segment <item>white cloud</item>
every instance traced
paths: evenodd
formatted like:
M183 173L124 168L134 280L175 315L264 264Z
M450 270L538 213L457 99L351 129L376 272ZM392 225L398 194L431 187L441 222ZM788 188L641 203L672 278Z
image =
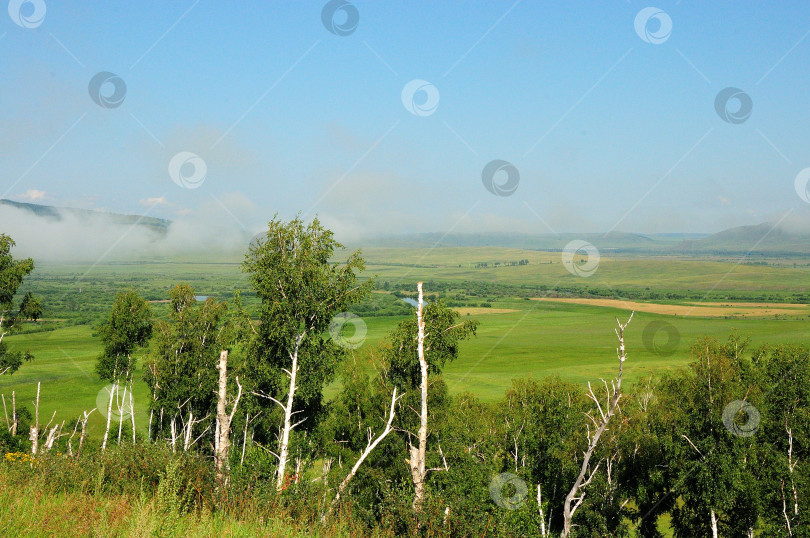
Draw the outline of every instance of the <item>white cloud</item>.
M150 207L158 205L168 205L169 203L164 196L159 197L151 197L139 200L139 203L144 206Z
M19 198L31 201L43 200L48 194L44 191L34 189L30 189L20 196L19 194Z

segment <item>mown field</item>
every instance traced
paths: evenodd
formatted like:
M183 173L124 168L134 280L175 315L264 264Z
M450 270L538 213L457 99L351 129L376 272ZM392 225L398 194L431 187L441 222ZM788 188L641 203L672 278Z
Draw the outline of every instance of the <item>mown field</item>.
M745 265L735 261L670 258L612 258L603 255L597 272L587 279L568 274L556 253L491 248L367 249L367 276L376 276L379 287L389 289L374 295L395 301L418 280L426 281L426 293L443 297L465 315L481 321L477 337L462 344L460 357L446 368L444 376L452 393L469 391L490 402L499 398L514 378L555 375L580 383L615 376L616 360L614 327L616 317L626 318L630 303L618 301L587 304L529 299L538 294L553 296L570 294L573 286L583 294L624 296L623 290L652 290L665 296L655 303L700 307L688 316L659 314L654 307L637 313L627 333L629 356L624 375L631 383L688 363L690 343L700 336L711 335L723 339L732 331L751 337L753 344L810 342L807 306L783 307L774 315L774 305L760 304L758 300L781 303L806 293L810 270L802 264ZM18 402L31 407L38 381L42 383L40 417L69 423L84 410L92 409L103 386L93 368L101 347L93 329L109 307L116 290L132 286L151 301L164 300L169 289L178 282L190 282L200 294L228 301L240 289L248 309L253 304L248 282L236 258L209 263L194 259L70 266L40 265L19 292L31 290L43 297L46 318L57 319L55 331L28 332L35 326L27 323L23 332L6 338L12 348L31 350L36 358L13 375L0 378L0 388L9 407L12 390L16 392ZM368 330L363 346L352 352L354 360L368 361L368 355L403 317L402 310L365 311L359 310ZM145 383L135 385L136 422L141 429L147 424L147 396ZM753 303L729 308L728 295L747 295ZM100 413L90 421L90 435L100 435L103 425ZM156 314L165 315L166 304L154 303ZM702 306L696 295L721 304ZM328 397L337 391L339 381L326 388ZM507 265L518 260L529 260L527 265ZM704 317L710 308L716 308L716 316Z

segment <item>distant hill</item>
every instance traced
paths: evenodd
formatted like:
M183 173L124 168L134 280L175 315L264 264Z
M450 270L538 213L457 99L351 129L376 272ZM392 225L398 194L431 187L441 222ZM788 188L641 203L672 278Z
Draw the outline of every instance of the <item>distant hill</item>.
M552 234L486 233L482 234L450 234L432 233L386 236L364 241L363 246L379 247L423 248L436 246L453 247L495 246L521 249L559 251L566 247L568 243L574 240L583 240L596 245L599 250L605 252L645 253L671 251L687 238L693 240L704 236L700 234L665 234L647 235L619 232L610 232L606 234L593 233L579 234L568 233Z
M756 225L736 227L713 234L683 234L679 233L639 234L622 232L573 234L569 233L555 234L520 234L498 233L470 234L450 234L432 233L384 236L365 241L362 246L402 248L457 247L487 246L550 251L560 251L572 240L584 240L594 245L603 253L674 255L713 255L794 256L801 257L810 256L810 230L806 233L789 232L769 222Z
M762 256L810 256L810 232L800 233L787 231L770 223L742 226L729 229L695 240L685 240L677 247L676 252L687 254L734 254L741 255L749 253Z
M38 217L57 222L62 220L67 216L72 216L81 219L89 219L101 217L107 218L109 223L117 225L137 225L148 229L160 236L165 236L171 223L169 220L137 215L126 215L99 211L17 202L5 199L0 199L0 206L7 206L27 211Z

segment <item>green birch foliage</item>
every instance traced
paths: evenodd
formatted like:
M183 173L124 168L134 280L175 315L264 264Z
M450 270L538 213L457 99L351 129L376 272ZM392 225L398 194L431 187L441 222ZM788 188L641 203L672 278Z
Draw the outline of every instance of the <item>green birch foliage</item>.
M9 351L3 337L13 332L17 317L14 311L14 296L23 281L34 269L34 263L32 259L15 260L9 251L16 244L10 237L4 234L0 234L0 372L14 373L25 361L33 358L29 352Z
M259 315L260 320L247 347L246 358L240 375L245 380L248 396L245 409L253 415L264 409L264 440L273 437L277 433L279 407L266 399L256 399L248 394L257 391L283 401L287 394L290 380L284 370L290 370L297 340L301 338L298 353L298 374L294 406L297 416L308 419L301 427L308 430L315 425L322 410L322 388L332 380L345 351L332 340L327 330L333 317L365 299L373 287L372 281L358 282L358 274L366 267L359 251L352 252L344 262L331 261L335 251L344 248L317 219L307 224L298 217L288 222L275 218L269 223L267 233L249 248L242 269L249 274L253 288L260 300Z

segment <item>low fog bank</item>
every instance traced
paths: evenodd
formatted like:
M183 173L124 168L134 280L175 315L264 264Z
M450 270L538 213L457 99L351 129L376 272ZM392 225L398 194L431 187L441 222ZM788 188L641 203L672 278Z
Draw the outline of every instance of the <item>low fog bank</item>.
M219 214L213 215L207 211L195 211L172 222L165 231L141 224L134 225L117 222L114 215L90 212L78 214L60 210L58 219L35 215L27 210L6 206L0 206L0 232L11 236L17 244L12 253L20 257L31 257L36 261L71 263L122 261L200 253L215 253L219 255L238 255L247 250L250 238L253 234L245 230L231 218Z

